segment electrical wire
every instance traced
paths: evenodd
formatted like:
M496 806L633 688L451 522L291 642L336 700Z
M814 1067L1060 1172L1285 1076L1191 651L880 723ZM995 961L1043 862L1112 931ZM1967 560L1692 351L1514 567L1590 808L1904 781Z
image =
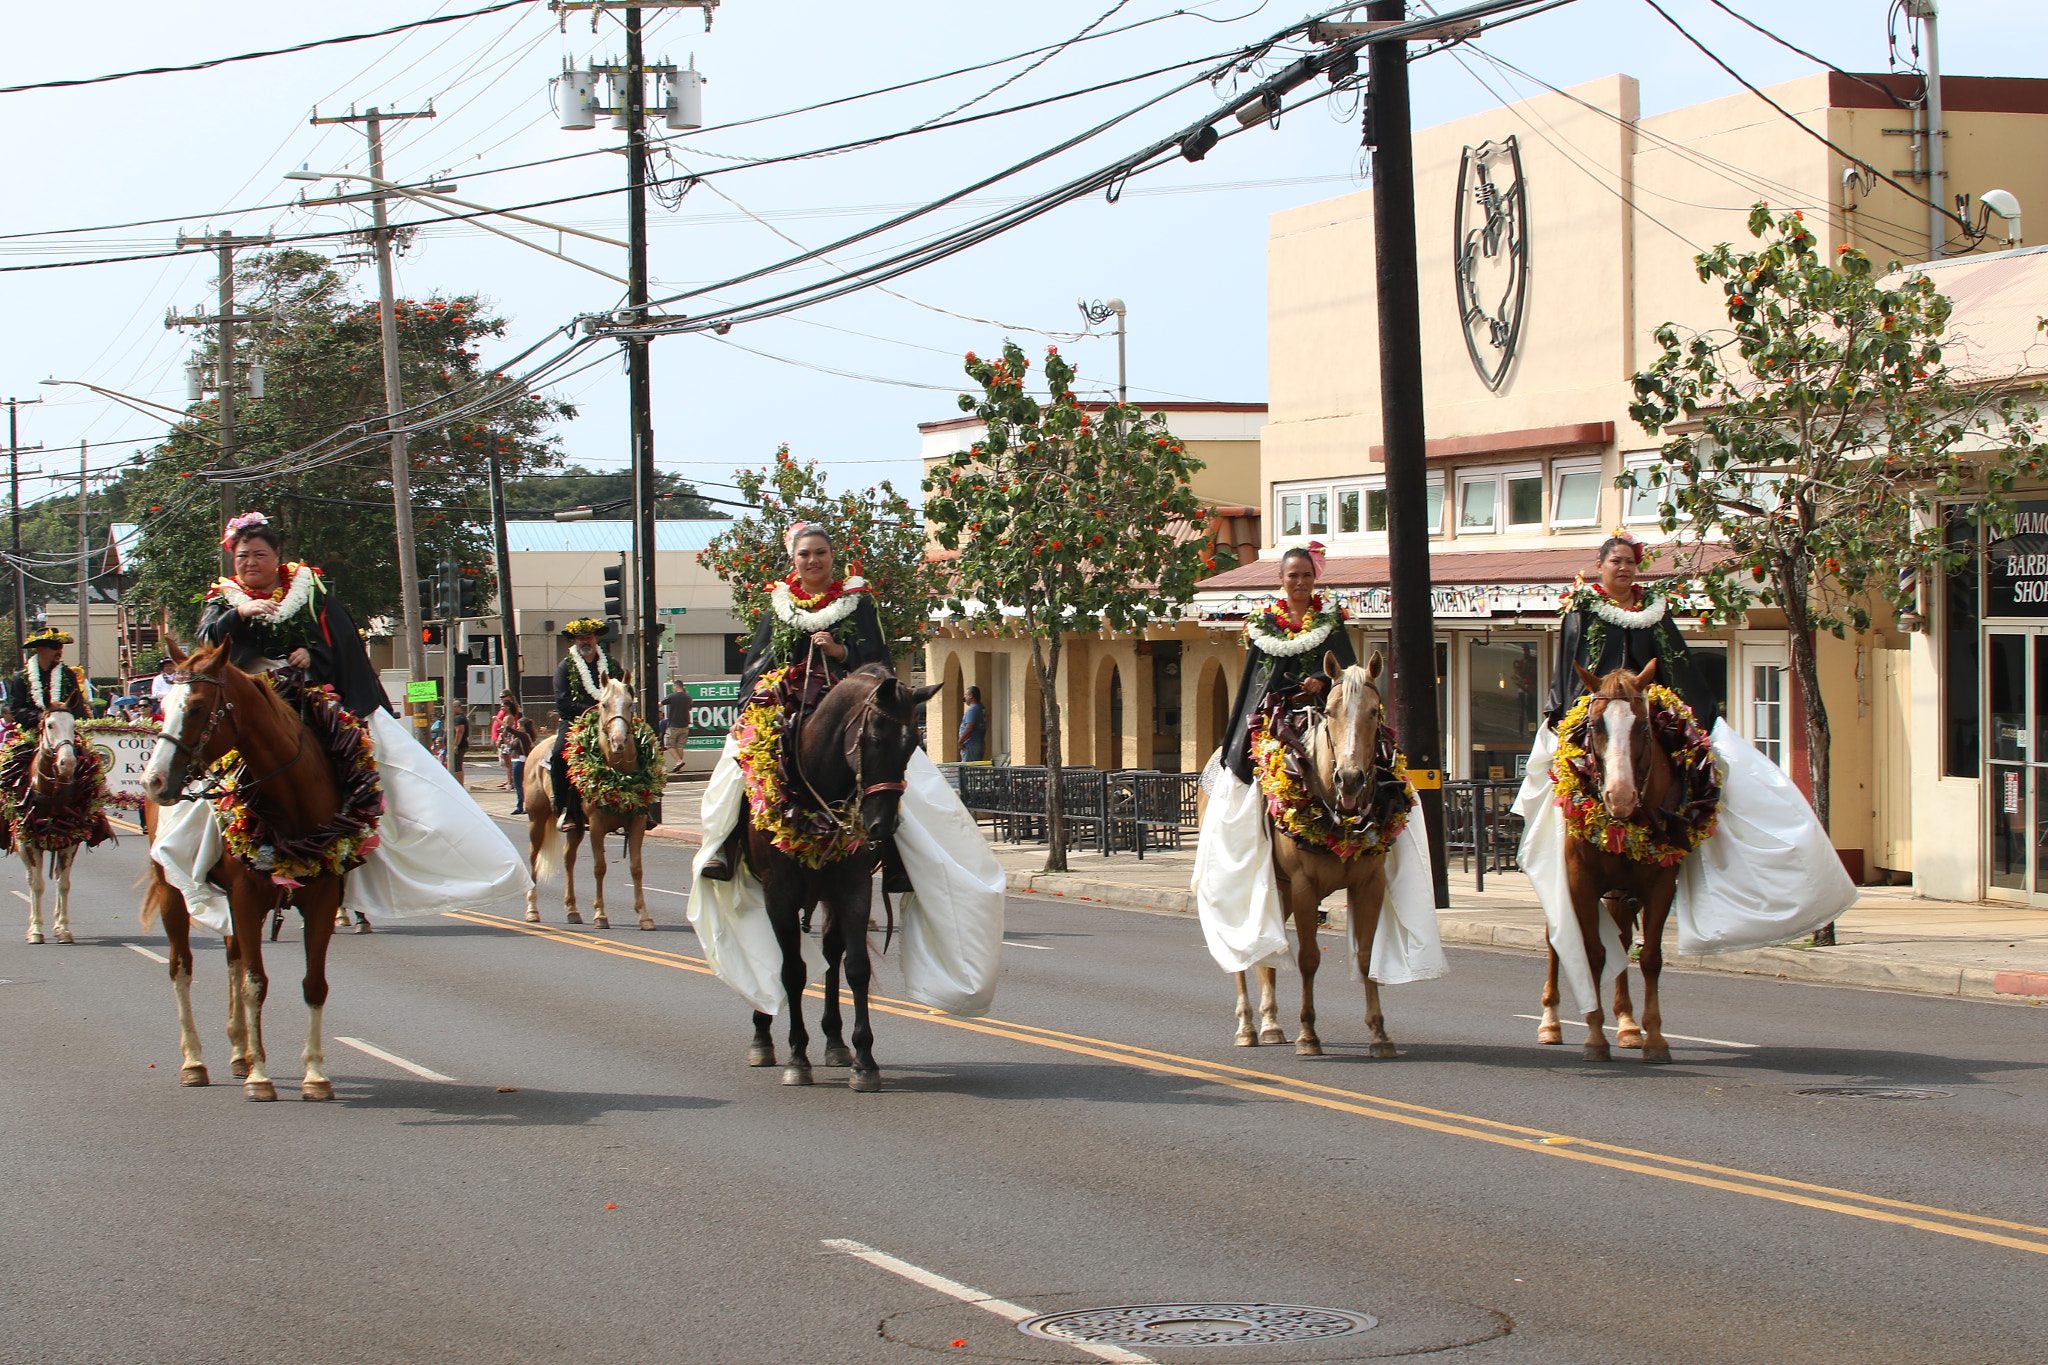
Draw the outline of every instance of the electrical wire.
M1799 47L1740 13L1721 0L1708 0L1714 6L1754 31L1796 54L1883 95L1890 103L1902 110L1913 107L1887 87L1858 74L1846 70L1811 52Z

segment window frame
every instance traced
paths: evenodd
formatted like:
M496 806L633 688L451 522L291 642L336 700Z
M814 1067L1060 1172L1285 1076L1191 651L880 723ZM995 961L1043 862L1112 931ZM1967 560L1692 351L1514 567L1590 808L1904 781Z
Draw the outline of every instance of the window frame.
M1550 528L1562 530L1596 527L1601 524L1601 494L1604 490L1600 482L1604 469L1604 459L1599 456L1556 459L1551 462L1547 504ZM1595 481L1595 495L1592 516L1585 518L1565 518L1559 514L1558 505L1563 477L1570 475L1591 473Z
M1545 474L1542 462L1525 462L1468 467L1454 470L1456 494L1454 514L1457 518L1457 537L1541 533L1549 527L1547 517L1540 515L1536 522L1509 524L1509 484L1511 480L1533 477L1543 482ZM1490 482L1494 487L1494 515L1492 525L1483 528L1467 527L1463 521L1463 510L1467 487Z
M1661 488L1640 488L1624 491L1620 519L1622 525L1661 525L1661 509L1667 490L1677 486L1680 481L1673 477ZM1660 447L1623 451L1621 469L1625 472L1632 470L1651 469L1665 464ZM1637 493L1658 495L1658 506L1647 514L1637 513L1631 509ZM1681 511L1677 514L1680 521L1690 521L1689 515ZM1675 466L1670 471L1675 475Z
M1385 493L1384 474L1340 479L1272 484L1274 523L1273 545L1280 548L1318 538L1351 542L1384 540L1386 531L1369 529L1371 496ZM1444 469L1427 470L1426 488L1439 494L1439 514L1428 535L1443 538L1446 504L1451 503L1453 486ZM1340 531L1341 500L1352 493L1358 497L1359 531ZM1321 496L1325 499L1326 531L1320 532L1309 530L1309 498ZM1288 499L1298 499L1298 530L1290 532L1284 526Z

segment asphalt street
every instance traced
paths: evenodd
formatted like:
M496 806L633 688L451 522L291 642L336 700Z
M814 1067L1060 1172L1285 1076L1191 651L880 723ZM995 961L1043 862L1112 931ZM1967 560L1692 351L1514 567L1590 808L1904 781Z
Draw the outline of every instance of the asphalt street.
M2048 1018L2029 1008L1697 973L1666 974L1673 1066L1591 1062L1533 1039L1543 964L1530 954L1452 949L1450 977L1383 993L1398 1060L1368 1059L1360 989L1327 967L1321 981L1323 1058L1232 1046L1231 993L1189 918L1012 898L1002 986L989 1020L949 1020L904 1002L894 962L881 966L876 1033L885 1091L855 1095L832 1069L806 1090L744 1065L748 1008L705 970L683 915L687 849L650 840L647 867L656 932L564 926L558 887L543 892L546 924L527 927L515 902L488 914L425 917L335 941L326 1024L334 1103L298 1101L300 930L267 947L273 987L265 1028L279 1103L249 1104L228 1075L220 944L203 935L196 986L214 1087L180 1088L173 995L135 914L141 838L79 857L72 946L23 944L26 905L0 939L0 1134L11 1179L0 1217L0 1362L916 1362L966 1360L1328 1361L1422 1355L1483 1362L2036 1362L2048 1354ZM1297 1344L1081 1348L1021 1333L1013 1317L1125 1304L1307 1305L1370 1316L1371 1329ZM1878 1087L1918 1098L1800 1094L1825 1087ZM1288 1036L1297 995L1283 977Z

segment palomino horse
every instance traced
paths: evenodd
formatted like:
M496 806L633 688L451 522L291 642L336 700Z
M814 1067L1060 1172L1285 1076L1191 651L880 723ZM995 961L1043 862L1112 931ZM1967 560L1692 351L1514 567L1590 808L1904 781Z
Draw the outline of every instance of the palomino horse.
M231 665L226 646L203 646L188 657L174 640L167 640L172 659L182 667L164 701L162 729L144 776L146 830L154 841L161 806L196 799L184 790L189 779L203 774L231 748L240 754L245 776L237 786L278 841L313 837L342 812L341 795L325 745L274 689ZM271 877L224 850L209 879L227 890L231 921L226 939L232 1064L249 1100L272 1101L278 1096L266 1068L261 1016L269 985L262 954L264 920L289 897L303 919L306 972L302 985L309 1016L301 1099L332 1100L333 1087L324 1070L321 1019L329 988L324 963L342 900L343 876L313 876L297 888L280 887ZM170 947L170 974L178 1005L183 1057L180 1082L191 1087L210 1084L191 1004L190 912L182 894L168 883L153 858L148 864L142 913L144 926L161 917Z
M563 836L554 817L548 768L558 738L550 735L532 750L525 767L523 803L529 821L530 867L533 884L527 894L526 921L540 923L539 883L559 865L564 869L566 921L581 924L574 885L576 857L585 836L583 830L569 833L564 851ZM626 816L605 808L585 794L583 805L593 849L593 927L610 928L603 895L607 868L603 839L614 830L622 830L640 928L651 931L658 927L647 911L643 884L642 849L647 823L645 812ZM598 728L605 765L624 774L638 771L639 760L632 691L617 678L608 680L595 702L600 718Z
M1324 849L1305 846L1275 830L1273 858L1285 915L1295 926L1303 997L1296 1045L1297 1055L1322 1056L1323 1048L1315 1027L1314 982L1323 954L1317 939L1317 912L1322 900L1339 889L1345 890L1365 990L1371 1057L1392 1058L1399 1054L1385 1030L1377 983L1370 976L1370 954L1387 887L1386 850L1349 860ZM1357 812L1373 790L1375 759L1385 709L1378 681L1382 671L1382 657L1375 651L1364 666L1341 667L1334 653L1325 653L1322 670L1330 685L1327 705L1305 734L1305 746L1311 761L1303 777L1311 799L1346 816ZM1261 1001L1255 1030L1246 972L1236 973L1238 1046L1285 1043L1278 1017L1275 968L1259 966Z
M1664 928L1677 886L1681 865L1661 866L1609 852L1568 834L1565 849L1567 881L1592 980L1597 991L1607 954L1599 930L1603 906L1618 928L1623 961L1613 989L1618 1045L1642 1049L1644 1063L1669 1064L1672 1054L1661 1030L1659 992ZM1621 668L1601 678L1579 664L1576 670L1593 694L1584 734L1602 775L1601 797L1609 814L1620 820L1641 820L1645 813L1666 809L1679 780L1671 758L1651 735L1649 689L1658 666L1654 659L1638 675ZM1561 1045L1557 951L1550 947L1538 1042ZM1640 1029L1633 1017L1626 963L1638 913L1642 914L1643 934L1640 962L1645 1000ZM1589 1061L1612 1059L1598 1002L1585 1017L1588 1033L1582 1056Z
M24 865L31 895L27 944L43 944L44 859L57 880L52 929L58 944L74 943L68 920L68 900L73 862L86 833L80 820L64 818L92 801L103 782L97 763L82 765L91 769L88 781L79 781L81 765L75 719L69 711L51 710L42 716L38 742L30 765L28 786L20 805L20 821L12 833L16 849ZM52 838L38 838L35 829L39 816L54 816L64 832Z
M870 664L854 671L830 688L794 734L798 750L790 767L807 793L832 810L857 799L863 842L854 853L813 868L775 847L765 833L748 822L746 849L763 885L767 912L784 960L781 974L789 1016L789 1059L781 1082L786 1085L813 1084L802 1005L808 974L801 953L801 937L813 907L823 904L827 913L821 941L826 961L823 1065L852 1067L849 1088L863 1093L881 1089L881 1076L873 1056L868 1001L871 967L867 932L871 914L872 875L879 863L882 847L895 833L908 763L918 744L916 708L941 690L943 683L914 689L904 686L884 664ZM770 1015L755 1011L748 1064L759 1068L776 1065ZM843 1043L839 997L841 966L853 1000L852 1052Z

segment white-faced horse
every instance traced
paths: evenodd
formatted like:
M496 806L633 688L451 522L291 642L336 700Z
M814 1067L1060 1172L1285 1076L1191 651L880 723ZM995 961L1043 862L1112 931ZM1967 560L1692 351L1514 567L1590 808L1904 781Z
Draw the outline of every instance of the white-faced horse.
M51 928L58 944L74 943L67 914L72 865L81 843L92 833L90 805L104 789L104 777L96 759L81 759L75 719L69 711L51 710L43 714L24 789L18 792L12 839L24 866L30 891L30 914L26 940L30 944L44 944L43 917L46 863L57 884Z
M575 858L584 838L583 830L569 832L565 850L550 796L549 763L560 737L550 736L532 750L525 769L523 803L529 820L530 868L533 884L527 895L526 921L540 922L539 884L559 864L564 870L566 922L581 923L574 886ZM643 931L657 928L646 907L642 868L642 848L647 825L646 812L623 813L579 787L593 849L593 926L610 928L604 898L606 867L603 842L607 834L621 829L634 889L634 907ZM636 723L631 689L619 679L610 679L601 690L594 708L599 713L596 729L605 768L624 774L644 773L642 758L652 765L657 791L662 780L662 758L650 741L642 755L642 725Z

